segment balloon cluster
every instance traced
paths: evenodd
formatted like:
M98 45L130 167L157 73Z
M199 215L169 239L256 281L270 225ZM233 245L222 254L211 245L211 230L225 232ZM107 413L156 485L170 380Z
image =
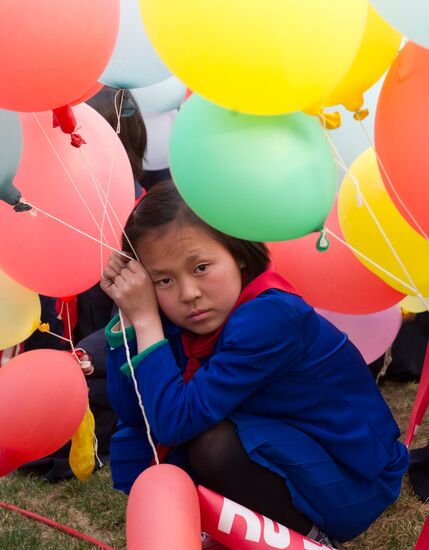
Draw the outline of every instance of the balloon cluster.
M207 3L191 0L185 11L180 0L139 0L144 27L156 50L167 67L194 92L181 109L174 124L170 142L170 166L174 180L185 201L205 221L219 230L243 239L268 242L274 264L309 302L324 311L336 325L347 331L369 361L384 353L395 338L401 324L400 301L409 288L392 283L392 278L380 277L384 269L376 271L352 252L352 247L359 248L343 225L345 217L361 239L380 249L380 242L360 228L360 221L342 214L342 193L336 202L337 178L335 163L344 163L341 153L353 148L351 155L343 154L350 163L365 147L349 138L348 122L327 139L328 115L325 108L343 106L363 119L364 95L392 64L400 48L403 34L377 4L363 0L314 2L309 1L270 0L262 6L244 1ZM316 250L314 233L324 227L337 237L323 254ZM368 338L368 333L381 335L377 340ZM358 122L349 125L356 134Z

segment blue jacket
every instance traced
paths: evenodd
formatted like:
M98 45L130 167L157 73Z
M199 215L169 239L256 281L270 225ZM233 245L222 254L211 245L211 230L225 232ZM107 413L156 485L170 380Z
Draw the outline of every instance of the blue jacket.
M283 476L294 499L295 506L309 516L321 527L340 538L350 538L350 528L345 535L330 524L337 522L338 508L344 509L344 498L337 499L338 487L330 486L342 480L344 492L353 491L362 502L363 496L353 484L372 494L374 513L378 514L399 495L401 478L408 465L407 451L398 440L399 430L370 373L360 354L344 334L317 313L298 296L277 290L271 290L242 305L232 313L219 338L213 355L205 360L191 381L185 385L181 374L187 365L180 339L180 328L165 323L166 339L132 359L136 376L149 422L157 441L169 445L179 445L204 432L228 416L234 422L243 445L252 459ZM113 406L124 425L142 428L142 415L138 407L120 339L123 335L111 334L112 321L107 330L107 336L112 348L109 353L108 372L109 395ZM332 521L326 518L327 493L332 493L328 506L337 511L332 513ZM391 482L388 498L384 493L386 471ZM136 345L129 328L133 354ZM348 500L344 514L348 516L351 511ZM383 488L377 487L381 479Z

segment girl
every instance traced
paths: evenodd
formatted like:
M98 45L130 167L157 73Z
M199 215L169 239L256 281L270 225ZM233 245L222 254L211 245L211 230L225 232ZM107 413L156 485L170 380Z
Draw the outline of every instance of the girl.
M289 284L270 269L265 245L226 236L204 223L184 203L171 181L155 186L134 209L124 231L142 263L114 255L103 273L102 287L122 311L132 354L132 364L152 431L159 442L172 448L166 459L176 463L181 452L189 461L191 471L203 485L292 529L317 540L325 541L322 531L339 540L348 540L360 534L399 496L402 477L408 466L407 449L398 440L399 430L359 352L345 336L301 299ZM128 490L137 475L150 464L150 454L143 449L144 429L123 347L123 337L116 317L105 330L109 344L108 377L110 397L122 424L112 448L112 473L116 486ZM124 241L124 249L130 254L129 241Z

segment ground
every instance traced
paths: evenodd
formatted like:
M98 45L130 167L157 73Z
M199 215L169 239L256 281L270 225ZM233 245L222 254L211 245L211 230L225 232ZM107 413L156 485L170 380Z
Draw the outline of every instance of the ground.
M0 478L0 500L22 507L73 527L112 546L117 550L125 549L125 520L126 496L112 490L108 468L104 468L92 476L86 484L82 484L77 481L68 481L53 485L25 476L14 474ZM407 479L405 479L401 497L365 534L344 546L344 550L413 550L417 538L426 517L429 513L429 504L424 504L413 496ZM22 517L13 512L0 510L0 548L11 550L37 550L43 547L44 550L85 549L95 548L90 544L70 537L42 524ZM417 384L401 384L389 382L382 386L383 393L404 434L417 388ZM429 435L429 422L426 421L416 438L414 447L424 446Z

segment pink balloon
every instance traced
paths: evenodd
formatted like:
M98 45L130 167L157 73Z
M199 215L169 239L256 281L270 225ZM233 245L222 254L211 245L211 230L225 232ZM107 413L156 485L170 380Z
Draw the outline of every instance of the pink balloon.
M314 233L297 239L283 242L267 243L276 270L291 283L307 302L316 307L344 313L365 314L384 310L401 301L404 295L390 287L364 266L350 250L342 243L327 235L330 245L327 251L319 252L316 248L318 234ZM326 222L326 227L342 238L341 230L338 221L337 204L336 202Z
M73 435L83 418L87 406L88 396L86 381L76 360L70 353L53 350L44 349L27 352L12 359L0 369L0 476L7 474L26 462L46 456L63 446Z
M101 229L104 235L103 241L112 247L119 248L123 226L134 204L134 187L132 171L127 154L115 132L101 115L85 104L74 107L79 133L86 142L80 149L70 146L70 136L52 128L52 113L22 114L21 121L23 129L24 145L21 163L14 181L27 202L100 241ZM57 297L74 295L81 292L95 284L100 278L101 271L111 253L108 248L40 212L35 217L29 212L16 212L8 205L0 202L0 268L20 284L41 294ZM107 194L111 206L106 208L108 216L104 216L104 202Z
M384 311L366 315L357 315L343 314L317 309L318 313L327 319L339 329L347 334L352 342L359 350L367 363L370 363L383 355L392 344L396 337L402 325L402 313L398 304Z
M67 2L55 0L21 0L1 2L0 33L0 64L2 71L0 86L0 107L16 111L42 111L67 105L87 91L101 75L111 56L116 40L119 27L120 5L119 0L75 0Z
M143 549L158 550L201 550L200 512L197 491L191 478L181 469L173 465L161 464L149 468L143 471L134 483L128 500L126 525L127 545L127 550L139 550Z

